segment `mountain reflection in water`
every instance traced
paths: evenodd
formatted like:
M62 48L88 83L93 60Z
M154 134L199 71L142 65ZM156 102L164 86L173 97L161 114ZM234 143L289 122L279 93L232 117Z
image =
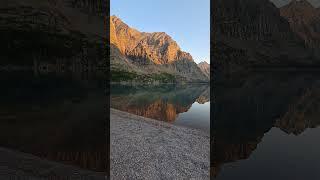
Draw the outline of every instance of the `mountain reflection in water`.
M272 72L268 73L260 73L250 74L249 78L229 80L229 83L221 84L214 87L215 97L215 105L213 127L211 137L211 175L219 180L230 179L320 179L320 174L318 170L320 163L320 156L315 152L320 152L320 146L318 142L320 135L320 129L312 129L320 125L320 73L296 72Z
M105 109L106 101L105 89L106 85L105 80L93 79L86 79L81 76L33 75L33 72L27 73L9 73L1 74L0 79L2 86L0 90L1 94L0 129L0 147L31 154L45 159L81 168L98 172L105 172L107 168L107 144L105 130L106 120L107 114Z
M111 107L117 109L141 116L171 123L179 125L191 127L192 128L205 130L206 132L210 132L210 86L205 84L179 85L170 84L166 85L159 85L155 86L151 85L139 85L135 86L127 85L111 85ZM202 116L199 116L201 110Z

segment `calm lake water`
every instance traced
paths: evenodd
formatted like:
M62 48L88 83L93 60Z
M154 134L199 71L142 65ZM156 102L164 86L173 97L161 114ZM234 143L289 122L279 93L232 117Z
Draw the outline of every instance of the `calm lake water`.
M249 78L236 79L228 84L219 85L214 88L215 96L211 136L211 174L216 180L243 179L253 180L302 179L320 179L320 146L319 142L320 134L320 73L296 72L289 72L252 74ZM83 75L69 76L22 74L1 74L0 79L3 86L0 90L1 94L0 127L0 147L28 153L52 161L98 172L105 171L108 163L105 125L107 116L105 106L107 102L106 95L106 81L102 78ZM208 85L178 85L156 86L127 86L113 85L111 89L111 107L124 111L158 120L209 132L210 122L210 89Z
M51 161L96 172L106 172L108 163L107 151L106 126L107 113L105 107L107 102L106 95L106 83L104 79L100 79L97 77L88 78L87 74L57 75L57 74L36 75L32 72L0 73L0 80L2 87L0 90L1 96L0 107L0 147L29 154Z
M141 116L167 122L181 126L202 130L208 133L210 132L210 85L160 85L156 86L148 85L133 86L129 85L111 85L111 108L113 108Z
M288 179L292 180L309 179L320 179L320 158L319 154L320 150L320 146L319 142L320 136L320 90L320 73L302 72L271 72L269 73L255 73L244 79L237 79L226 84L215 87L215 105L213 127L211 137L211 175L218 180L242 179L253 180L277 180Z

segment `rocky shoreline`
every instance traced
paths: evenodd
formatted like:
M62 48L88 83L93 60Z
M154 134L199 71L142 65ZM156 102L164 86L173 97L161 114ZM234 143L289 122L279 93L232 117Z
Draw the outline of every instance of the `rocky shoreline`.
M62 180L60 179L77 180L81 179L84 180L106 180L105 173L95 172L79 168L74 166L61 164L61 163L45 160L30 154L20 152L0 147L0 179L14 179L37 180L44 180L48 179L53 180Z
M210 135L207 133L183 127L179 127L168 123L138 116L110 108L110 134L111 144L110 151L111 179L199 179L209 179L210 155Z

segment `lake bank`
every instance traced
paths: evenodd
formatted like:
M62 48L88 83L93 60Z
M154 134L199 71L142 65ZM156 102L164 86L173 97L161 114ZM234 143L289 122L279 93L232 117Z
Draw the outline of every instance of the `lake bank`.
M110 108L110 120L111 152L111 179L125 179L129 178L136 179L177 179L182 178L193 179L209 179L210 153L210 135L200 131L174 125L164 122L142 117Z
M110 81L110 84L113 85L150 85L154 86L169 85L210 85L210 82L171 82L173 83L167 82L168 83L162 82L147 82L131 81L123 81L119 82L115 81Z
M89 180L105 180L105 173L94 172L69 165L65 165L57 162L50 161L37 157L33 155L0 147L0 156L1 160L0 165L0 179L27 179L34 180L49 179L53 180L57 179L65 179L76 180L80 179Z

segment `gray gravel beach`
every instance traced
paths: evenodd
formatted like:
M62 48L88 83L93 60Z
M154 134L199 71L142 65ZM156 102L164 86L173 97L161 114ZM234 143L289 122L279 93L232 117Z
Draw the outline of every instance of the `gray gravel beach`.
M113 109L111 109L110 137L111 139L111 180L132 179L144 179L148 180L167 179L209 179L210 155L210 136L208 133L184 127L180 127L151 119L138 116Z

